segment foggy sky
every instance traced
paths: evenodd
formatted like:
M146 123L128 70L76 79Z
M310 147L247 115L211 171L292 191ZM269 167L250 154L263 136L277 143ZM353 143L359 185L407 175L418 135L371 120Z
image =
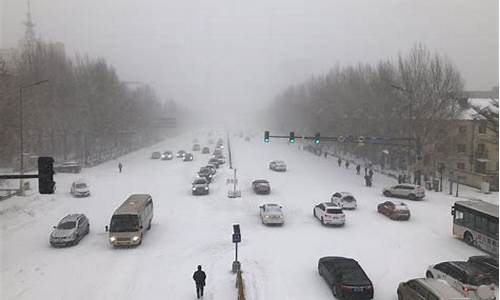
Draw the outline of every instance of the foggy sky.
M498 83L498 0L249 0L177 0L32 0L31 4L36 33L45 40L63 42L69 55L86 52L92 57L103 57L114 66L123 80L139 81L151 84L161 98L170 98L198 106L216 108L232 103L240 110L250 110L267 102L288 85L305 80L311 75L321 73L338 64L374 63L380 59L395 58L401 52L405 52L418 42L449 57L460 70L466 82L466 88L489 90ZM26 0L0 0L1 31L2 47L13 47L23 35L26 6Z

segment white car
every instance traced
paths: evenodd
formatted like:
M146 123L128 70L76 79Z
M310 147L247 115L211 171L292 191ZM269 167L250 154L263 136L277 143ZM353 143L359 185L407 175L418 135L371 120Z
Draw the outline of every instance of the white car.
M71 195L75 196L76 197L86 197L90 196L90 193L89 186L84 180L80 179L72 183L70 191Z
M265 204L260 206L260 216L263 224L274 224L283 225L284 223L284 215L282 210L282 206L276 204L268 203L270 204Z
M344 209L356 209L357 207L357 202L353 195L351 193L347 192L335 192L331 197L331 201L332 203L336 203L342 207Z
M345 223L345 215L343 212L342 207L337 204L330 202L324 202L319 204L314 207L313 212L314 217L321 221L322 224L325 225L330 224L343 226Z
M399 184L387 187L383 189L383 194L388 197L398 197L407 198L411 200L422 200L425 196L425 190L422 186L418 185L410 184Z
M448 261L429 266L426 273L426 277L444 280L446 282L465 296L475 300L492 300L496 299L495 294L496 292L494 283L489 274L483 271L477 266L472 263L463 261Z
M287 166L286 166L285 162L284 162L280 160L270 161L269 167L271 170L276 171L284 172L287 170Z

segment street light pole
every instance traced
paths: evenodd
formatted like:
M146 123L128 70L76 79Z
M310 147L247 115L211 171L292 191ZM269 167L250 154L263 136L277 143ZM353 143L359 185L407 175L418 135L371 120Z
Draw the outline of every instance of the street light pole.
M407 150L407 171L409 175L410 173L410 161L411 153L412 133L411 129L412 127L412 96L412 92L405 89L399 86L392 84L390 84L391 87L395 89L399 90L405 93L407 96L409 104L408 105L408 140L409 146Z
M20 121L19 119L20 125L20 174L24 176L24 158L23 129L23 93L22 93L24 88L25 89L30 88L43 83L48 82L48 80L43 80L35 82L29 85L19 87L19 97L20 117ZM23 180L22 178L20 179L19 194L20 196L24 196L24 187Z

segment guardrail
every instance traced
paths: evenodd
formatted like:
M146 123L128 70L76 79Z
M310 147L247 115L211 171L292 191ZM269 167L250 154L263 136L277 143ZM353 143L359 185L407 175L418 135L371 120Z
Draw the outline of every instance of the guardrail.
M237 300L245 300L244 284L243 280L240 269L237 273L236 278L236 287L238 290L238 295Z

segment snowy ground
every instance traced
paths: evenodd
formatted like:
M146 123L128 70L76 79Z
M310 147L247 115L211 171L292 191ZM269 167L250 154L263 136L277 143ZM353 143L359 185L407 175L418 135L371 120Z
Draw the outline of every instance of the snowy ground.
M219 169L208 196L192 196L190 192L191 182L198 169L207 162L208 156L195 152L194 162L150 160L149 155L154 151L191 149L193 138L198 137L204 147L208 138L194 132L121 157L125 172L118 174L116 160L85 170L80 174L57 174L56 178L58 190L55 195L39 195L33 192L28 198L16 197L0 202L1 244L1 272L0 299L195 299L194 284L191 278L197 264L202 264L208 276L205 299L235 299L234 276L230 271L235 249L231 242L232 224L240 223L243 238L239 250L249 300L264 299L333 299L332 294L317 272L317 260L323 256L338 255L356 258L375 284L375 300L397 299L396 288L400 281L424 276L427 265L446 260L462 260L482 252L452 237L450 208L456 198L442 193L428 192L424 202L406 201L413 213L409 222L393 221L377 213L376 205L386 199L381 194L381 188L395 180L376 174L373 188L364 187L362 176L356 176L354 168L338 168L335 160L316 156L280 141L263 144L259 137L246 142L241 138L232 138L233 162L238 171L242 199L227 199L226 179L232 174L227 165ZM107 234L104 230L115 208L131 193L151 193L155 206L153 225L140 248L113 249L107 241ZM346 212L347 223L343 228L323 227L312 215L313 205L328 199L334 191L351 191L358 200L358 210ZM91 221L91 233L75 247L56 249L49 247L48 240L51 229L65 214L83 212ZM283 227L267 227L260 224L258 205L275 202L284 206L286 223ZM92 197L77 199L69 195L70 184L76 178L85 178L91 185ZM272 189L271 196L254 195L250 187L251 181L259 178L269 179ZM482 198L498 204L498 194L484 195L466 187L461 195L468 198ZM268 162L274 159L286 160L289 170L285 174L268 170ZM36 189L36 181L31 184Z

